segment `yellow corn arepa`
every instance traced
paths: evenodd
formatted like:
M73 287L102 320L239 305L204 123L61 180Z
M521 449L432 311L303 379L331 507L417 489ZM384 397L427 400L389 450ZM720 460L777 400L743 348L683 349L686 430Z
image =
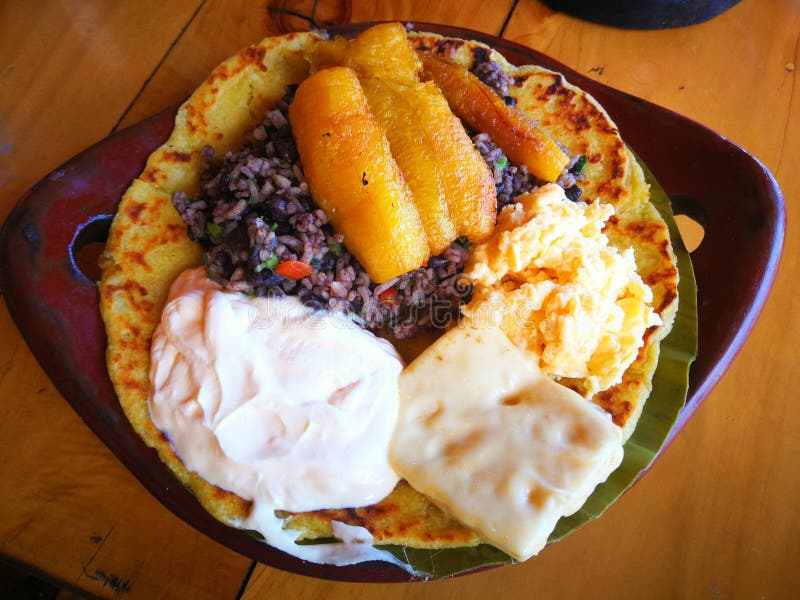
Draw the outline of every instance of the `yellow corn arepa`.
M244 520L252 504L188 471L150 419L147 406L150 343L170 284L183 269L202 264L202 248L188 239L186 228L170 202L174 191L197 192L204 163L200 153L204 145L211 145L217 154L239 148L246 132L260 122L265 111L284 95L284 87L308 78L310 59L319 60L319 48L336 55L336 45L320 46L320 37L309 32L265 39L219 65L179 110L171 138L151 155L143 171L121 199L102 261L103 275L100 284L100 307L108 336L107 360L110 376L124 412L137 432L213 516L227 523ZM586 180L580 184L587 200L598 196L614 205L617 213L607 231L613 243L622 247L633 246L641 277L654 290L656 310L666 325L648 332L643 349L620 383L594 397L630 435L647 396L658 356L658 342L668 331L677 307L677 273L666 226L650 203L643 174L607 114L590 96L565 82L562 76L535 66L512 67L503 57L476 42L443 38L432 34L416 33L408 35L416 48L446 56L467 67L486 51L517 79L510 93L517 101L517 107L571 153L587 155ZM299 531L301 540L332 536L331 520L366 527L377 544L398 544L419 548L441 548L477 545L481 542L475 533L449 517L402 481L390 496L374 506L287 515L287 527ZM580 392L581 381L566 382Z

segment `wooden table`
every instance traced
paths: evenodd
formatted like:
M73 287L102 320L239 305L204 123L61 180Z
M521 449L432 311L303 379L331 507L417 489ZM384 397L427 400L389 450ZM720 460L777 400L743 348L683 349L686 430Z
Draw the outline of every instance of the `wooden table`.
M4 560L32 569L75 591L105 597L254 598L263 596L309 598L444 598L529 597L786 598L800 595L800 480L797 456L800 451L800 396L798 392L800 241L800 85L796 85L800 42L800 4L795 0L747 0L706 24L666 31L626 31L582 22L553 11L535 0L461 0L449 4L416 0L377 2L319 2L316 18L345 18L351 21L394 19L448 23L506 37L541 51L600 81L678 111L722 133L757 156L775 174L786 198L789 231L778 279L760 320L734 364L693 419L651 472L600 519L525 564L429 584L361 585L313 580L254 564L190 528L151 497L79 419L38 366L3 305L0 313L0 552ZM7 0L0 4L0 221L28 187L84 147L185 97L214 65L243 46L277 30L264 2L201 0L103 2ZM282 2L307 15L314 2Z

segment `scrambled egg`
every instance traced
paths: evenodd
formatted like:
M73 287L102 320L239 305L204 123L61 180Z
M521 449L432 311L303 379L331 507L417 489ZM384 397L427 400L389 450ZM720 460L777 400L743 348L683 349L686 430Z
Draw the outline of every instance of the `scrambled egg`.
M638 276L632 248L621 251L611 245L602 230L606 220L614 214L613 206L596 201L591 205L569 201L559 186L551 184L518 198L518 202L503 209L493 234L487 241L473 247L465 272L476 284L472 301L461 310L477 326L499 326L516 345L538 357L540 368L551 377L584 379L583 392L588 397L621 381L624 371L635 359L647 327L661 324L660 318L652 309L652 291Z

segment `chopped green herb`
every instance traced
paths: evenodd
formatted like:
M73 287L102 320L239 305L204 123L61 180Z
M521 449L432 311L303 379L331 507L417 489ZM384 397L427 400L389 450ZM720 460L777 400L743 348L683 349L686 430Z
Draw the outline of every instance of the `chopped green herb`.
M271 225L270 230L271 231L276 231L278 227L278 223L276 222L275 222Z
M502 156L496 161L496 165L499 170L502 171L508 166L508 161L507 157L503 156Z
M210 236L214 239L219 237L222 235L223 231L222 227L218 224L212 222L207 224L206 229Z
M470 249L472 245L472 241L471 243L466 237L460 237L455 241L465 249Z
M247 296L248 296L252 297L256 295L256 291L254 290L244 290L243 293L244 294Z
M275 253L271 253L269 258L261 263L255 267L254 272L259 273L265 269L273 270L278 263L278 259Z
M578 175L582 173L587 163L587 158L585 155L581 155L577 160L573 166L571 170L572 173Z
M328 245L328 247L330 252L337 257L341 257L343 250L342 245L339 243L332 243Z

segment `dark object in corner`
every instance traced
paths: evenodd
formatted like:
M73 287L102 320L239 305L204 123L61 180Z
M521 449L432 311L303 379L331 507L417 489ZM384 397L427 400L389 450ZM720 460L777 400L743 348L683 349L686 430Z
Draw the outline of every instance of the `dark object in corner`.
M620 0L616 2L607 2L595 0L543 0L545 4L556 10L590 21L618 27L634 29L661 29L687 26L703 22L713 18L737 4L741 0Z

